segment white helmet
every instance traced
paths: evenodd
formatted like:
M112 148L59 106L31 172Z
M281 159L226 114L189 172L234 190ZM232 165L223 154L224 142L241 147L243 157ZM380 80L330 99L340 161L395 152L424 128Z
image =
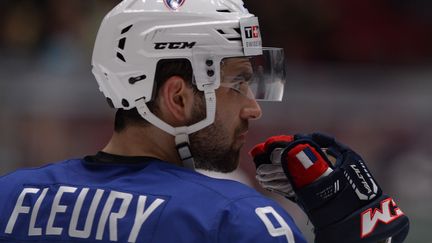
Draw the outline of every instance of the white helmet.
M252 56L261 55L263 51L259 29L258 19L244 8L242 0L124 0L109 13L105 17L100 27L95 44L92 61L93 72L99 85L100 89L115 108L129 109L136 108L143 118L168 133L176 136L176 144L188 143L188 135L214 123L216 104L215 90L220 86L220 64L222 59L228 57ZM188 59L192 64L194 79L199 90L204 92L206 103L206 119L187 127L173 127L160 119L150 112L146 104L152 99L155 73L158 60L177 58Z

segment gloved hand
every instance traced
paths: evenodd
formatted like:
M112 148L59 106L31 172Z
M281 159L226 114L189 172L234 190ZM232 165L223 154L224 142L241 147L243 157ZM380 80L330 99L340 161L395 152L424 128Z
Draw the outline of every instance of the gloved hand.
M250 153L253 156L256 167L256 177L258 181L262 187L268 190L279 194L283 196L288 198L293 201L296 201L296 196L291 184L284 172L281 164L280 157L283 150L288 144L294 140L293 136L285 136L275 136L268 139L263 143L259 144L254 147Z
M272 137L254 147L251 152L257 169L257 179L264 188L279 193L296 202L305 211L315 228L315 242L375 242L391 238L393 243L398 242L403 242L409 230L409 220L398 207L392 198L384 194L370 173L360 156L346 146L337 142L332 138L322 134L315 133L310 135L278 136ZM336 159L334 166L330 161L329 156Z

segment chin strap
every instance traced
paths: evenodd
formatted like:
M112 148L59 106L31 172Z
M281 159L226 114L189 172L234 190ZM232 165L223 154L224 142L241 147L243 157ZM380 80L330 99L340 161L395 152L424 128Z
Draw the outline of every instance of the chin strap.
M136 100L136 107L140 115L146 120L155 126L168 133L175 137L176 148L179 156L183 163L184 167L195 170L194 160L190 148L189 137L188 135L197 131L213 123L215 118L216 108L216 97L214 89L204 90L204 94L206 103L206 118L190 126L177 127L173 127L153 114L149 109L144 99Z
M176 148L179 156L182 161L184 167L188 168L192 170L195 170L195 162L192 155L189 144L189 141L188 134L184 133L175 136L175 138Z

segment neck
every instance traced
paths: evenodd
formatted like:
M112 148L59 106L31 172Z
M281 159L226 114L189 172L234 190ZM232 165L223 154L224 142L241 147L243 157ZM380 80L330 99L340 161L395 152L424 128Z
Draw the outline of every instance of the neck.
M104 152L117 155L126 156L145 156L152 157L182 166L182 163L178 156L175 146L174 137L153 126L144 127L134 126L130 126L119 132L114 132L109 142L102 150Z

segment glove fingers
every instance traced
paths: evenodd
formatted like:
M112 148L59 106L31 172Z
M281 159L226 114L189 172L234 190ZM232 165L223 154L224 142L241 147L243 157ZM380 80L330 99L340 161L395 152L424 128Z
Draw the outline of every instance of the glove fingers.
M269 174L281 172L283 173L284 171L281 165L269 164L262 164L257 168L256 172L260 174Z
M274 163L273 161L273 157L279 160L280 155L275 157L271 155L271 153L275 148L280 148L285 147L288 143L293 141L293 136L279 135L281 136L274 136L269 138L263 143L258 144L253 147L249 152L249 153L253 158L256 167L258 167L263 164L269 164Z
M280 194L281 195L288 198L289 199L295 201L297 197L291 185L288 181L279 181L277 182L271 182L273 183L267 182L260 182L261 185L268 191Z
M268 181L283 180L287 180L287 179L286 175L282 172L278 172L280 173L269 174L265 175L261 174L257 174L257 179L261 181Z
M265 141L265 148L267 151L272 149L276 147L283 147L294 140L294 136L290 135L281 135L277 136L273 136L269 138Z
M292 185L286 180L280 180L276 181L269 181L271 182L265 181L259 181L262 186L267 189L282 191L284 192L293 191Z

